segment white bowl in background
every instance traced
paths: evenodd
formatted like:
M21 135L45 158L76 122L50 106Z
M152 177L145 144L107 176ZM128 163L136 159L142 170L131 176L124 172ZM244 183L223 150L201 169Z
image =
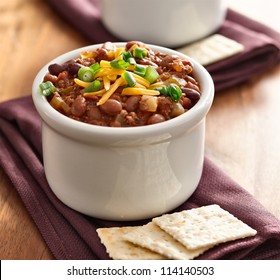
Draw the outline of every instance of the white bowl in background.
M227 8L226 0L140 0L100 0L101 19L104 25L110 32L124 41L137 40L147 43L159 45L167 47L178 47L183 45L200 39L209 35L214 32L220 27L224 20Z
M189 198L197 187L201 177L204 157L205 117L211 106L214 94L214 85L209 73L198 63L190 59L194 67L194 76L199 81L201 88L201 97L194 107L185 113L175 118L161 123L145 126L112 128L83 123L72 119L56 111L39 92L39 86L48 70L49 65L55 63L61 64L71 59L79 56L82 51L96 49L102 45L93 45L71 51L58 57L42 68L34 80L32 94L35 106L42 119L42 138L44 167L47 180L52 190L61 201L70 207L85 214L102 219L115 220L138 220L153 217L169 211L177 207ZM185 57L185 55L163 47L148 45L153 50ZM125 43L116 43L117 46L124 46Z

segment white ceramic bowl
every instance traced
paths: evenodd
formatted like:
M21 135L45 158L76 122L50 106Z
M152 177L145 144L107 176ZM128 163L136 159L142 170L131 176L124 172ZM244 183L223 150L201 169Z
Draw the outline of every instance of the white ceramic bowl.
M101 18L106 28L113 34L125 41L138 40L151 44L155 44L167 47L177 47L197 40L209 35L217 30L221 25L225 17L227 6L226 4L227 0L140 0L100 0Z
M193 61L195 78L200 82L202 92L201 97L197 104L187 112L175 118L162 123L139 127L125 127L117 128L97 126L76 121L63 115L51 107L47 100L39 92L38 88L48 70L48 65L54 63L62 63L79 56L81 51L98 48L102 45L95 45L78 49L65 54L55 59L41 69L34 81L32 93L35 106L43 121L42 126L43 157L46 176L50 187L59 199L70 207L85 214L99 218L113 220L136 220L148 218L162 214L175 208L188 199L195 190L201 178L204 154L204 143L205 117L212 104L214 92L213 82L207 71L199 64ZM175 55L186 56L166 48L150 45L151 49ZM116 43L118 47L125 43Z

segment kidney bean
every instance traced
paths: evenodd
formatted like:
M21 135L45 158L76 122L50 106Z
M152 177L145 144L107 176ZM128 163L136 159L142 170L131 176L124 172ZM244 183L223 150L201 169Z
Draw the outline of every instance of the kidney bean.
M53 64L49 65L48 70L50 74L57 76L63 71L64 71L64 69L62 65L58 64L54 63L56 64Z
M71 108L71 112L74 116L81 117L86 111L86 99L83 97L82 96L78 96L74 101Z
M194 89L192 88L182 88L182 92L185 93L186 97L190 98L189 99L197 101L199 98L200 100L200 93Z
M141 96L131 96L126 100L125 107L128 112L131 112L136 111L137 107L138 109L140 98L141 100Z
M101 111L109 115L115 115L119 114L122 110L122 104L118 101L114 99L108 99L104 104L100 105L100 109L103 110Z
M154 114L148 119L147 124L151 125L149 124L154 124L162 122L166 121L165 120L164 116L160 114Z
M73 75L77 74L79 70L82 66L81 64L77 63L73 60L69 62L65 65L66 70L72 75Z

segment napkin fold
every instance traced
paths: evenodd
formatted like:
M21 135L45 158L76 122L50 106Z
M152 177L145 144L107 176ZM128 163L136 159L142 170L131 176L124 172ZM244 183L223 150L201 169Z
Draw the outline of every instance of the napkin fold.
M60 259L109 259L107 254L97 235L96 230L99 227L138 225L145 224L149 220L133 222L113 222L92 218L77 212L64 205L52 192L46 180L42 160L41 135L41 120L35 109L31 96L27 96L0 103L0 165L13 184L55 258ZM199 257L199 259L280 259L280 221L270 213L251 195L214 165L209 159L205 158L202 177L197 189L190 199L172 212L212 204L217 204L234 215L241 220L257 230L258 234L252 237L222 244L211 249Z
M237 41L244 46L244 51L234 56L212 64L206 67L210 73L214 81L216 91L223 90L246 81L257 74L263 73L279 63L280 59L280 34L267 26L238 13L229 8L223 26L216 32ZM100 19L99 0L59 0L47 0L58 15L67 21L89 40L90 43L102 43L108 41L114 42L122 40L114 36L105 28ZM189 27L185 27L187 33ZM137 34L135 34L135 40L137 40Z

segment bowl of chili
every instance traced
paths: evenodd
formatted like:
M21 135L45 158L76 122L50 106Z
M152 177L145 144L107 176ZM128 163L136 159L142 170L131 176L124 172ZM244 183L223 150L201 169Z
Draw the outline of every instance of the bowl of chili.
M206 116L211 107L214 96L214 85L211 77L203 66L183 54L170 49L154 45L145 45L140 42L132 43L143 52L148 51L147 57L154 55L155 61L166 59L175 72L180 70L177 60L184 70L191 72L187 81L177 75L178 80L173 74L163 78L165 68L145 63L146 72L149 66L157 70L148 76L149 85L158 83L156 87L143 88L143 80L134 75L135 68L141 72L141 59L130 50L133 59L129 59L127 49L130 43L108 43L88 46L71 51L56 58L42 68L33 82L32 95L35 106L42 120L42 137L44 168L47 180L51 189L64 204L84 214L102 219L127 221L144 219L156 216L174 209L190 197L197 187L201 177L204 157L205 123ZM169 108L168 113L173 111L164 102L160 111L164 118L160 117L148 121L153 115L161 115L154 108L154 103L145 101L151 97L166 100L176 109L175 115L167 118L162 108ZM189 94L197 85L199 89L199 99L195 98L192 107L186 107L184 98L192 100ZM126 102L132 96L136 96L138 101L141 100L139 107L143 106L142 110L135 110L135 101ZM186 86L190 80L196 85L190 91L181 87L181 82ZM100 56L105 45L106 55L97 59L96 51ZM139 112L144 115L143 119L133 118ZM108 47L112 45L115 52L113 56ZM107 78L111 79L107 89L105 87ZM89 114L93 118L93 122L87 122ZM105 122L98 120L100 112ZM84 106L83 99L91 101ZM113 87L116 92L108 94ZM129 68L122 70L122 64ZM142 93L139 99L139 87ZM100 74L107 73L105 78ZM116 98L118 91L121 97ZM148 108L153 111L144 112ZM86 59L81 61L81 55ZM108 62L102 62L106 57ZM82 115L87 115L84 121ZM82 97L76 95L81 92ZM133 63L126 64L127 60ZM87 57L93 55L94 59ZM115 59L121 55L121 59Z

